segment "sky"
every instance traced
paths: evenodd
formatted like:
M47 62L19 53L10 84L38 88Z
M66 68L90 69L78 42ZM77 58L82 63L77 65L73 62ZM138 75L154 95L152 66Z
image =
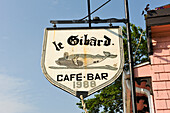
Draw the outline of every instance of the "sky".
M41 58L43 37L44 33L44 29L48 27L52 27L52 24L50 24L50 20L65 20L80 19L87 15L87 0L0 0L0 113L79 113L84 112L75 105L79 100L79 99L52 85L50 83L45 77L42 72L41 67ZM169 4L170 0L129 0L130 22L145 29L145 23L143 15L141 15L142 11L148 3L150 5L150 9L161 6ZM111 0L111 2L97 12L92 15L92 17L98 16L102 19L111 18L125 18L124 9L124 4L123 0ZM105 2L107 0L91 0L91 12ZM64 27L89 26L85 24L79 25L57 25L57 27ZM115 25L124 25L122 24L112 24ZM94 26L101 26L99 25L91 25ZM105 24L107 26L109 25Z

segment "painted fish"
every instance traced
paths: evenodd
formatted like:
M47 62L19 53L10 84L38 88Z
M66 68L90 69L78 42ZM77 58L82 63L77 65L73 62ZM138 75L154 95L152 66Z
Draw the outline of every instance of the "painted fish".
M103 51L104 55L104 56L97 54L98 55L84 54L73 54L69 55L68 52L66 52L64 53L64 57L62 57L55 61L56 63L56 64L65 66L70 67L86 67L86 66L102 62L104 60L107 58L114 58L118 56L116 55L110 54L110 52L107 52Z

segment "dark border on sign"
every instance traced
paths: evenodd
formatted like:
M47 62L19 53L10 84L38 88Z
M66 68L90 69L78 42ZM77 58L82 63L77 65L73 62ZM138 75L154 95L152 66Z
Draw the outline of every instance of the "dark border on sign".
M43 73L48 81L53 85L77 97L79 98L81 98L77 96L77 92L57 82L51 77L50 76L47 72L45 66L45 61L46 49L48 30L73 30L73 29L77 30L80 29L78 30L85 29L103 29L118 28L119 40L120 45L121 47L122 45L122 49L120 46L120 57L122 59L120 63L119 71L108 81L98 86L93 89L89 90L87 94L85 95L89 96L94 93L98 91L99 90L104 89L102 88L106 87L111 84L120 76L123 71L124 61L124 55L123 46L122 31L120 26L115 26L111 27L90 27L92 28L86 27L69 27L65 28L67 27L61 28L46 28L44 34L43 47L42 51L41 66Z

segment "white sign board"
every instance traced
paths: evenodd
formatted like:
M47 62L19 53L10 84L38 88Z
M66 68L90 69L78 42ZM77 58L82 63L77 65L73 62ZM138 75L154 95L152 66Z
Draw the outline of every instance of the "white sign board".
M115 81L123 71L124 60L123 53L123 41L121 37L122 35L120 27L116 27L112 28L76 28L48 28L45 30L43 46L41 66L44 74L47 79L54 85L70 93L75 96L79 97L82 93L86 97L99 90L109 85Z

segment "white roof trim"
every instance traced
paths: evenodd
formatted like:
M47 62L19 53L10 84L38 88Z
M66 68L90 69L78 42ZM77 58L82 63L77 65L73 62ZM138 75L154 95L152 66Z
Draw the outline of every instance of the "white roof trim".
M133 67L135 68L139 67L150 64L150 62L146 62L139 64Z

